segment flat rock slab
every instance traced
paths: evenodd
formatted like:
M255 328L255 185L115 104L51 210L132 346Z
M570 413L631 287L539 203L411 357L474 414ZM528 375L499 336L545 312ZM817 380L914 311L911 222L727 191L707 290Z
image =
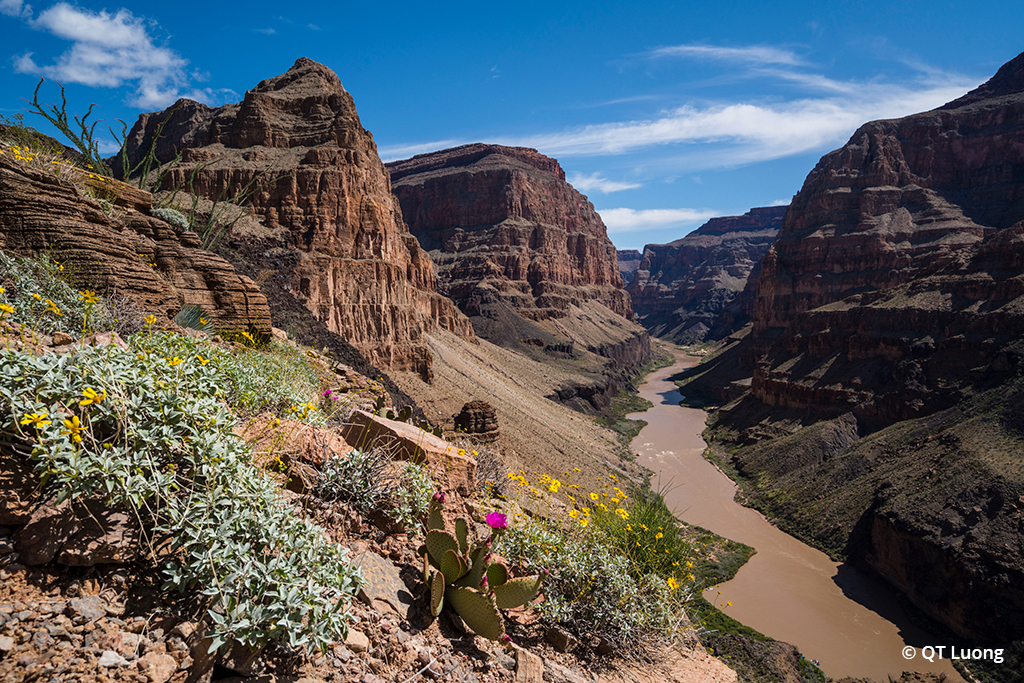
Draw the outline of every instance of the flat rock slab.
M414 601L413 596L401 578L399 568L392 562L368 550L353 556L352 564L362 570L365 583L360 589L359 598L367 604L380 610L380 606L374 603L382 602L391 607L403 619L408 619L410 609Z

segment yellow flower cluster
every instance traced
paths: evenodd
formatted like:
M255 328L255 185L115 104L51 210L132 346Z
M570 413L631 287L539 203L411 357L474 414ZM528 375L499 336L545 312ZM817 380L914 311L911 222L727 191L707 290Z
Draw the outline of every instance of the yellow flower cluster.
M29 163L35 160L38 154L32 151L29 146L22 147L15 146L11 147L11 151L16 160L17 160ZM5 153L1 149L0 153Z

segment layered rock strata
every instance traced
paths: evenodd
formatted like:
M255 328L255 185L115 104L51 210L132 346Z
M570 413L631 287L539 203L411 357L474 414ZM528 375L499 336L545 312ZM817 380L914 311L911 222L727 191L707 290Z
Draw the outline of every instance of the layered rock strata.
M750 276L776 237L787 207L753 208L742 216L714 218L685 237L664 245L646 245L640 262L627 288L639 320L653 335L681 344L697 343L707 338L719 339L747 321L744 305L751 296L737 300L747 286Z
M642 259L642 253L635 249L630 249L626 250L617 250L617 261L621 277L624 283L629 283L633 279L633 275L639 267Z
M165 188L181 188L207 198L229 197L243 187L257 188L250 200L252 208L269 229L283 228L285 247L297 253L297 263L287 275L292 293L332 331L342 335L371 362L386 369L415 371L429 377L430 357L421 335L437 326L471 339L472 325L447 298L438 295L431 261L405 226L371 134L362 127L352 98L331 69L302 57L286 73L260 82L239 103L213 108L184 99L160 113L142 115L129 134L127 152L133 165L150 148L158 125L166 123L154 147L157 160L170 163L178 152L181 156L164 178Z
M394 190L409 228L435 261L441 290L471 316L476 315L489 297L496 296L513 307L519 315L536 321L564 317L570 306L594 299L627 319L633 318L629 297L622 289L615 248L609 240L605 226L589 201L565 182L565 174L556 161L531 149L481 144L472 144L388 164Z
M823 157L793 201L776 241L763 260L747 357L757 359L748 396L719 411L716 432L747 446L736 452L732 462L749 478L752 497L819 542L869 566L907 594L924 611L966 638L1001 641L1024 638L1024 575L1020 566L1021 493L1024 483L1019 466L1020 406L1024 327L1024 136L1024 58L1023 54L1002 67L988 83L939 109L898 120L865 123L844 147Z
M200 239L194 232L182 231L151 215L151 195L104 178L104 203L84 192L86 185L34 168L5 154L0 156L0 250L23 254L48 253L65 262L84 286L130 298L144 311L170 319L185 305L200 305L218 329L270 333L270 313L266 299L252 280L237 273L225 259L200 248ZM101 181L90 179L93 185Z
M558 162L531 149L482 144L472 144L387 164L406 223L436 264L439 291L451 297L471 320L478 336L543 361L575 364L579 371L577 380L564 385L550 397L585 411L604 410L631 372L650 356L647 331L634 323L629 296L623 289L615 251L604 225L590 202L567 183Z

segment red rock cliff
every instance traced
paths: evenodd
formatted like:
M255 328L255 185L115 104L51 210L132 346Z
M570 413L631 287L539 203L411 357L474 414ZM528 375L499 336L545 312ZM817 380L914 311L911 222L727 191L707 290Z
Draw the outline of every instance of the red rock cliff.
M960 249L978 244L984 237L1024 219L1024 73L1024 54L1003 66L990 81L964 97L932 111L897 120L871 122L861 127L844 147L821 158L794 199L777 241L764 260L754 317L754 331L763 348L800 313L860 292L880 290L906 283Z
M718 338L746 319L737 296L744 291L749 277L776 237L787 207L753 208L742 216L714 218L681 239L662 245L645 245L642 259L627 288L640 322L654 335L682 344L699 342L708 336ZM727 315L730 324L723 327L718 320L732 307L738 310Z
M252 207L268 227L287 227L287 246L300 252L302 259L289 275L292 290L314 314L377 365L394 370L415 370L427 376L431 359L421 336L437 325L465 337L473 337L471 324L449 300L437 294L431 261L404 224L371 134L361 126L352 97L329 68L302 57L286 73L263 81L246 93L242 102L213 109L184 99L165 112L142 115L129 134L128 151L133 164L149 147L157 124L168 121L156 145L157 157L166 163L180 150L182 158L166 177L165 188L185 184L194 171L193 192L212 199L255 180L281 178L263 187L252 199Z
M475 316L480 300L496 293L523 317L539 320L564 317L569 307L594 299L628 320L633 318L629 297L623 289L615 249L593 204L568 184L558 162L531 149L481 144L472 144L388 164L393 186L410 229L435 260L441 291L456 301L465 313Z

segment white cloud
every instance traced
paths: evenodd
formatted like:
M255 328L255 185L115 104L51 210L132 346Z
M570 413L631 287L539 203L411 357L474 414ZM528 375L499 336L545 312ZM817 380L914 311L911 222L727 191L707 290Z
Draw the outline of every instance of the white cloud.
M16 17L29 17L32 11L31 6L23 3L22 0L0 0L0 14Z
M577 172L568 178L568 182L578 190L585 192L592 191L597 191L603 193L610 193L625 190L638 188L643 185L639 183L620 182L608 180L596 172L589 175L585 175Z
M653 58L680 57L688 58L709 59L750 64L782 64L792 66L805 65L804 61L791 51L765 45L734 48L692 44L685 44L658 48L648 52L646 56Z
M276 34L276 29L267 27L269 28L254 29L255 32L260 33L267 35L272 35Z
M545 154L556 156L610 155L623 154L657 146L697 143L721 143L714 153L721 161L721 166L762 161L840 145L861 125L870 120L900 117L934 108L961 95L977 83L962 77L951 77L944 83L922 83L918 87L868 83L859 84L849 95L821 98L807 98L779 103L741 102L703 106L684 105L653 119L605 123L507 141L502 143L539 148Z
M135 90L128 103L143 109L159 109L167 106L182 96L199 97L208 102L220 91L209 89L187 91L189 78L186 72L188 61L169 48L155 45L149 31L151 23L123 8L114 13L105 11L95 12L61 2L52 6L28 22L34 29L46 31L73 44L50 65L37 64L31 52L15 58L15 69L20 72L46 76L60 81L109 88L133 85Z
M424 143L401 145L395 145L378 148L378 154L383 161L387 162L407 159L418 154L433 152L470 143L469 141L454 139L447 139Z
M677 209L658 209L636 210L628 208L612 208L598 211L608 229L608 233L624 233L651 230L675 228L689 224L702 223L713 217L722 215L716 211L681 208Z
M791 203L792 199L777 199L772 201L769 205L773 207L778 206L787 206Z

